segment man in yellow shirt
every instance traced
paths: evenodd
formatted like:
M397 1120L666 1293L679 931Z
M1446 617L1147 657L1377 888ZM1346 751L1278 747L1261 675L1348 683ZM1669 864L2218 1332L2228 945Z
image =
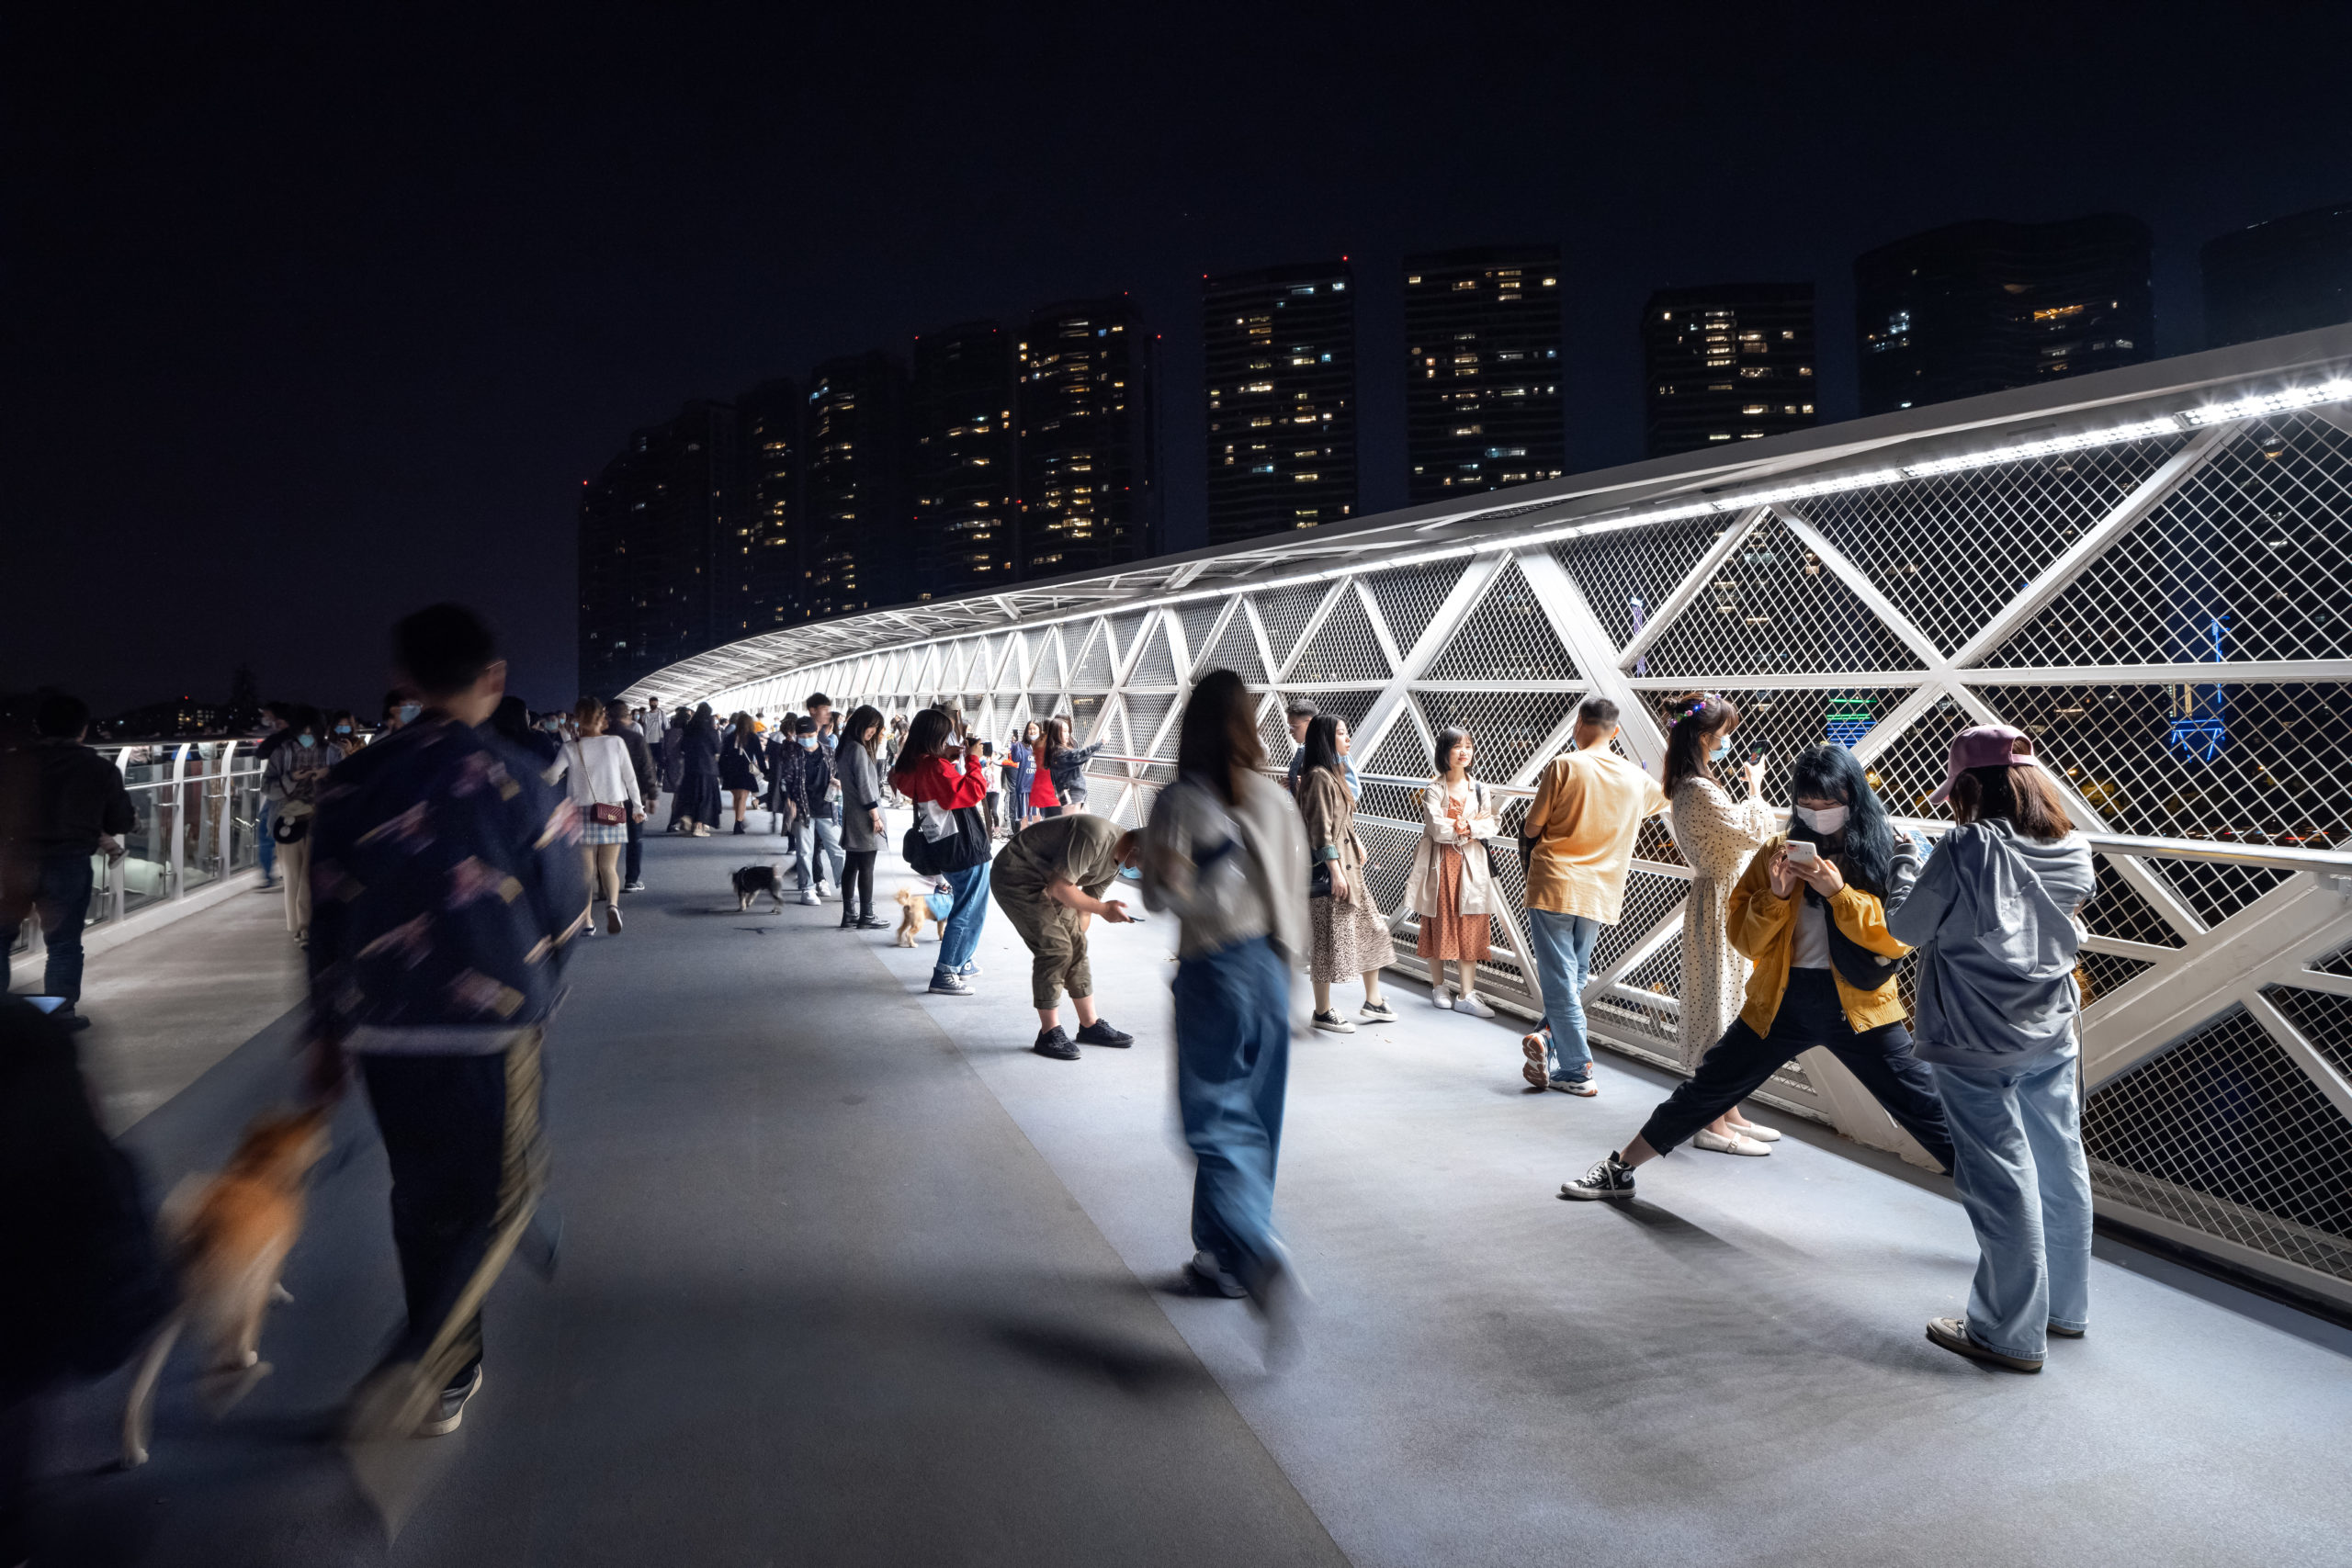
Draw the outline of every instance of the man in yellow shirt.
M1668 800L1656 781L1611 749L1621 712L1613 702L1595 695L1580 705L1572 750L1555 759L1545 771L1521 832L1531 842L1525 905L1546 1021L1522 1040L1528 1084L1588 1098L1595 1094L1582 998L1600 930L1619 919L1630 859L1642 819L1668 809Z

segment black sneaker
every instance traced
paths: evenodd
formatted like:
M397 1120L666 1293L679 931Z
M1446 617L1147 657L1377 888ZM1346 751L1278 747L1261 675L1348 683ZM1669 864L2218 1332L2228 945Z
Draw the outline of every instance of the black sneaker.
M1571 1200L1630 1199L1634 1195L1635 1179L1632 1168L1623 1163L1618 1154L1613 1153L1596 1164L1579 1179L1562 1185L1560 1198Z
M1072 1061L1080 1059L1081 1052L1059 1025L1048 1030L1041 1031L1032 1048L1038 1054L1057 1060Z
M1133 1045L1133 1036L1116 1029L1099 1018L1095 1022L1083 1026L1075 1037L1078 1044L1117 1048L1125 1048Z
M860 917L856 922L857 929L868 931L888 929L892 923L870 914Z
M90 1027L91 1020L69 1006L56 1010L51 1015L67 1031L79 1031Z
M843 917L840 922L840 929L846 930L854 930L858 926L855 918L845 910Z
M442 1391L436 1408L415 1430L416 1437L439 1437L454 1432L460 1426L465 1406L481 1389L482 1382L481 1364L478 1360Z

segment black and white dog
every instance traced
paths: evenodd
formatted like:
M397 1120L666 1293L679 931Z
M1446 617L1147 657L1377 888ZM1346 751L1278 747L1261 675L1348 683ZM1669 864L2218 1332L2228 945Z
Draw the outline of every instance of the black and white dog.
M746 865L732 873L731 881L739 898L739 912L748 912L754 898L763 894L771 898L775 908L780 911L786 907L782 890L782 880L777 868L771 865Z

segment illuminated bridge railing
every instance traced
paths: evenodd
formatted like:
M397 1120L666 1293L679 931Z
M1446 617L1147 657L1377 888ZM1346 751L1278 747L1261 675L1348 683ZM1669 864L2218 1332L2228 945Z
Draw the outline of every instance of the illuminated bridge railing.
M1400 908L1435 731L1467 730L1483 779L1521 791L1566 742L1578 700L1598 692L1625 709L1624 750L1655 770L1664 699L1697 688L1730 695L1747 716L1739 740L1781 759L1825 739L1851 747L1893 807L1931 830L1945 818L1927 802L1956 728L2001 721L2032 733L2094 840L2099 890L2086 908L2086 1135L2103 1214L2316 1294L2352 1299L2352 329L2336 329L1478 498L1476 507L1419 510L981 598L914 605L751 639L662 671L632 692L727 707L788 706L814 689L897 713L946 699L1001 743L1029 718L1067 714L1097 757L1092 808L1135 823L1172 773L1178 707L1196 672L1230 667L1258 690L1269 754L1286 758L1285 701L1303 694L1351 726L1374 895L1408 939L1414 922ZM1620 926L1603 934L1589 1003L1596 1033L1620 1050L1677 1067L1678 932L1688 875L1660 824L1645 829ZM1838 1065L1815 1052L1770 1085L1771 1099L1882 1147L1906 1142ZM1499 1002L1532 1001L1519 917L1502 912L1482 983ZM1516 855L1494 857L1506 904L1521 900Z

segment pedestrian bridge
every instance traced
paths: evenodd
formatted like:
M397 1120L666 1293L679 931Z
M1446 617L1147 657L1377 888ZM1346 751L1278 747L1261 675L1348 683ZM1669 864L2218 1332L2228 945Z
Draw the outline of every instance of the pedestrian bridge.
M1581 696L1606 694L1625 711L1624 750L1656 771L1664 699L1699 688L1728 694L1747 716L1738 741L1781 759L1824 739L1851 746L1893 810L1931 834L1950 819L1927 803L1957 728L1998 721L2034 735L2098 852L2099 894L2086 908L2086 1134L2102 1218L2340 1306L2352 1306L2352 328L2337 328L1589 475L987 596L916 604L752 637L658 672L629 694L729 708L796 707L810 691L899 714L944 699L1001 745L1032 717L1069 715L1081 744L1095 744L1093 808L1137 823L1172 772L1179 706L1197 672L1231 667L1257 688L1269 754L1286 759L1285 702L1303 694L1351 727L1374 888L1401 939L1414 931L1402 900L1436 730L1453 726L1475 738L1479 776L1517 796L1565 745ZM1661 824L1645 829L1621 925L1602 936L1587 1004L1597 1034L1632 1059L1673 1066L1683 866ZM1909 1141L1833 1060L1815 1051L1773 1081L1768 1100L1875 1146L1905 1151ZM1532 1002L1520 919L1501 912L1480 989L1505 1005ZM1510 905L1522 892L1511 856L1495 858Z
M1959 1204L1812 1061L1772 1087L1785 1139L1768 1160L1669 1156L1627 1205L1561 1204L1556 1187L1622 1140L1670 1086L1678 861L1654 834L1591 996L1608 1038L1590 1101L1524 1089L1513 1023L1439 1011L1401 975L1398 1024L1297 1042L1275 1215L1315 1296L1303 1362L1270 1377L1249 1310L1184 1286L1191 1164L1171 1124L1169 925L1095 930L1097 994L1135 1047L1040 1059L1018 938L990 919L977 998L926 996L932 953L839 928L835 907L739 914L728 873L781 853L763 812L745 838L650 838L624 932L584 943L550 1034L548 1118L564 1244L552 1280L512 1269L487 1305L486 1384L456 1437L354 1457L333 1441L334 1411L400 1319L382 1156L362 1102L345 1104L262 1348L277 1371L224 1421L206 1416L184 1362L164 1382L151 1465L110 1473L121 1376L61 1400L45 1439L47 1558L79 1564L1358 1563L2337 1562L2351 1528L2346 1093L2346 614L2352 332L2282 341L1596 477L1140 570L777 634L661 674L633 694L776 708L815 689L897 709L952 697L987 728L1067 711L1099 740L1094 806L1134 821L1171 772L1173 716L1193 671L1228 664L1279 700L1303 690L1358 728L1384 908L1395 909L1432 728L1470 728L1491 782L1523 785L1589 690L1622 703L1631 752L1656 761L1655 699L1701 684L1734 695L1776 756L1825 737L1850 742L1921 827L1952 726L1998 716L2037 730L2098 843L2086 1123L2102 1208L2091 1331L2024 1379L1938 1351L1920 1329L1963 1302L1976 1252ZM200 833L229 834L214 885L170 886L159 907L197 910L94 959L81 1038L96 1085L157 1190L218 1164L252 1112L291 1092L300 967L269 897L241 897L235 839L175 759L150 860L201 868ZM1507 915L1488 985L1524 999Z

